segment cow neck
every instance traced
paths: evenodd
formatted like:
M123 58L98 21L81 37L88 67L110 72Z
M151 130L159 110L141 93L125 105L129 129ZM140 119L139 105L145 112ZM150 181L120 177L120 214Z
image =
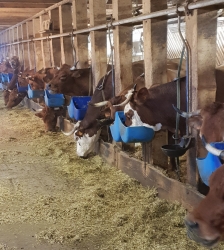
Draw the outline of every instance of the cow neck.
M96 87L96 90L97 88L100 92L101 90L103 101L105 101L105 93L104 92L105 84L109 76L112 71L111 69L110 71L108 71L106 75L104 75L102 82L99 86Z

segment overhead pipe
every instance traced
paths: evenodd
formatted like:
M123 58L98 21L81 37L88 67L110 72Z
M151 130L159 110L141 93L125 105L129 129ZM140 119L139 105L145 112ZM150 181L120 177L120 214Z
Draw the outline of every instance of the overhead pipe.
M180 6L178 7L174 7L159 11L154 12L147 14L142 15L111 22L108 26L108 24L104 24L88 28L78 30L74 30L74 31L61 34L53 35L46 37L37 38L29 39L0 46L0 47L4 46L13 45L19 44L23 42L38 41L49 39L71 36L72 34L74 35L81 34L104 29L108 29L110 27L128 24L141 22L148 19L156 18L161 17L167 15L171 15L177 12L182 12L186 11L184 6ZM223 0L204 0L199 2L191 3L188 5L188 9L191 10L199 8L207 7L212 5L223 4ZM44 14L48 11L66 3L70 3L73 1L71 0L65 0L63 1L58 3L44 10L30 18L25 20L22 22L18 24L11 27L11 28L15 27L40 16ZM3 33L1 31L0 35Z

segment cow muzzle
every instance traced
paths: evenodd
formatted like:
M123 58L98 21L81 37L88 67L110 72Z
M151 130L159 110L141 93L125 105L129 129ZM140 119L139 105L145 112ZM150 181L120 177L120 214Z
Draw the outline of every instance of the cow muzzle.
M200 225L198 223L189 221L190 220L185 219L184 221L186 228L187 232L187 236L192 240L193 240L198 243L206 247L210 248L216 245L220 238L221 237L218 237L212 240L209 240L204 238L199 235L200 229Z

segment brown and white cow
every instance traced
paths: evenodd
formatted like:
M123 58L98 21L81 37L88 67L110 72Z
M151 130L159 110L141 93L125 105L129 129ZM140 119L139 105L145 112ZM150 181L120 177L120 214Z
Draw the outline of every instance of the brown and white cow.
M141 75L144 71L143 61L137 61L139 62L134 62L132 66L134 83L130 85L119 94L119 96L112 98L112 93L113 93L111 82L111 75L108 76L108 82L105 86L104 90L105 96L105 100L113 99L109 102L104 102L103 107L106 103L110 104L109 107L98 108L91 105L88 106L87 112L84 118L80 123L76 124L74 128L75 132L74 136L77 141L77 154L80 156L87 156L93 150L98 139L100 135L101 129L102 126L111 124L113 121L115 112L120 110L124 110L124 107L113 107L113 104L118 104L122 102L126 99L125 95L131 90L132 86L136 84L136 91L144 87L145 83L144 75ZM178 65L179 60L175 59L167 62L168 67L169 67L173 70L171 74L167 73L170 79L176 78ZM103 101L102 93L96 88L92 99L90 104L94 104ZM108 119L103 121L103 123L99 122L100 119L105 117L113 119ZM156 130L160 130L160 124L157 124ZM182 66L181 74L184 75L184 70ZM97 85L100 86L101 82ZM131 92L129 92L130 96Z
M70 136L75 130L74 137L77 142L77 155L82 157L86 157L90 153L92 152L100 135L102 126L108 124L108 119L103 123L98 121L105 118L105 114L107 110L95 107L93 104L101 101L110 99L113 95L112 77L112 73L110 70L105 76L101 78L95 90L90 103L89 103L87 111L85 116L83 120L75 125L73 130L68 133L63 133ZM133 63L133 77L135 78L141 74L142 74L144 70L143 61ZM132 84L121 93L125 93L132 88L133 84ZM142 87L144 86L144 81L141 81Z

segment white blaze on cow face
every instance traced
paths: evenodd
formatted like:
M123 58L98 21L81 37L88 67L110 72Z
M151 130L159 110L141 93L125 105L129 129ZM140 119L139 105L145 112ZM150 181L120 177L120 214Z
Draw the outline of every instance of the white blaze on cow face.
M155 131L157 131L161 130L162 126L162 124L160 123L158 123L154 126L147 124L142 122L141 119L136 110L132 109L131 105L130 104L129 102L125 107L124 109L124 113L126 113L130 110L131 110L135 113L134 114L132 117L132 122L131 126L133 127L138 126L144 126L150 128L151 128Z
M86 157L92 152L93 152L95 146L99 138L101 131L102 130L98 130L96 134L94 134L91 138L88 134L84 133L82 137L77 136L74 132L74 137L77 142L77 155L81 157Z

